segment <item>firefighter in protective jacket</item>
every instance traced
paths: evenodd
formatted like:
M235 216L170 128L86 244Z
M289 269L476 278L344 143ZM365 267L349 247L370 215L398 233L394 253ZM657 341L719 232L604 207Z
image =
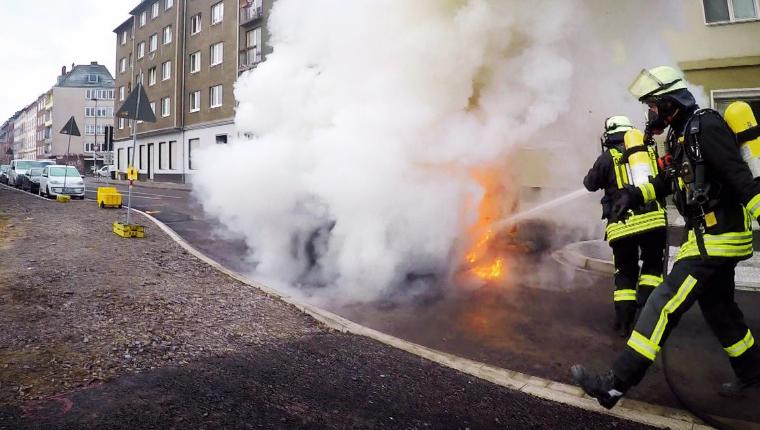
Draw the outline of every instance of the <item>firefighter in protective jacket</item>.
M630 87L630 92L649 107L648 127L657 135L669 128L666 144L671 160L660 175L644 186L625 188L613 206L613 213L622 213L629 207L648 202L672 193L677 207L687 223L688 237L681 247L674 266L662 285L656 288L645 305L624 350L607 374L595 375L578 365L571 369L574 378L588 394L597 399L602 406L612 408L629 388L638 384L684 313L697 301L705 319L720 342L736 375L736 380L722 385L718 393L725 396L741 396L752 390L760 389L760 349L734 300L734 269L739 261L750 258L753 252L751 224L752 218L760 219L760 181L755 181L739 150L736 136L718 113L709 109L699 109L692 94L687 90L683 75L673 68L663 66L643 71Z
M634 129L630 120L624 116L612 116L605 121L605 131L602 137L602 146L604 150L584 179L584 186L590 191L604 190L602 201L602 217L607 219L606 238L613 251L615 270L613 300L616 314L615 327L623 337L630 335L638 306L642 307L651 293L662 281L666 235L666 217L662 206L657 200L638 206L625 220L619 219L611 214L612 202L617 194L627 186L635 185L634 173L628 160L633 151L643 152L642 157L644 170L642 183L647 181L658 174L657 156L654 147L637 146L626 151L625 139L626 133ZM640 258L642 262L641 269L639 265Z

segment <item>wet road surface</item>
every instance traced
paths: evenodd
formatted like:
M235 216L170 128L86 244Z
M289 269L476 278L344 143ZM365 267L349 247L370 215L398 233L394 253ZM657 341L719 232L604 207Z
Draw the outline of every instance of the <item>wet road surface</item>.
M605 372L626 342L611 330L612 312L612 278L569 269L545 257L515 262L522 270L501 283L474 289L448 285L438 286L444 294L432 294L415 303L375 303L328 309L356 322L395 336L429 347L486 363L554 380L571 383L568 369L572 364L580 363ZM684 317L666 347L667 365L676 389L688 404L710 414L760 423L760 392L742 400L720 399L714 392L720 383L733 378L724 352L707 327L696 305ZM218 224L205 218L200 207L188 191L141 188L136 186L133 190L133 207L148 212L168 225L198 249L234 270L245 272L245 243L220 233ZM629 393L629 397L666 406L683 408L666 384L661 355L643 382ZM737 292L737 300L754 332L760 334L760 293ZM127 187L119 187L125 194Z

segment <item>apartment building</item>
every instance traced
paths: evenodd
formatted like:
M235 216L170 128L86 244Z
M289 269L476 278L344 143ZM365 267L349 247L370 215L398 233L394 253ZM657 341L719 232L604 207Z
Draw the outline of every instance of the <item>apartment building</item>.
M14 144L14 127L16 119L20 113L16 112L13 116L4 122L0 128L0 164L9 164L12 159L14 154L13 150Z
M712 107L721 111L735 100L744 100L751 105L756 116L760 119L760 42L760 0L701 0L699 1L683 1L683 5L685 28L678 31L667 31L667 38L681 68L690 82L703 87Z
M3 125L7 143L16 159L53 159L74 164L82 171L88 168L97 160L109 162L110 153L102 150L105 127L113 124L113 114L114 84L113 77L105 66L93 62L86 65L72 65L71 71L63 67L55 85L22 109ZM68 135L63 135L59 132L73 115L83 136L72 136L70 142Z
M118 118L114 136L114 159L118 172L124 175L132 160L142 179L184 182L197 168L192 155L205 145L226 144L235 132L234 123L235 103L233 91L239 73L255 67L267 55L265 30L267 11L271 9L271 1L219 0L150 0L140 2L130 13L131 17L113 30L116 36L116 100L114 108L119 108L137 82L142 82L156 117L156 123L136 123Z

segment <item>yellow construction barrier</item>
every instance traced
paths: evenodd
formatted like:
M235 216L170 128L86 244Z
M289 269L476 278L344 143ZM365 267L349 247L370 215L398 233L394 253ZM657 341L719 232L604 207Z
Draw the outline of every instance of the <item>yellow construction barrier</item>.
M63 203L67 203L70 202L71 198L70 196L66 195L62 195L58 194L60 195L56 195L56 201Z
M98 187L97 192L97 202L100 208L111 207L115 207L122 208L122 196L115 187Z
M113 232L117 235L124 238L144 238L144 227L139 225L134 225L126 224L118 222L113 222Z

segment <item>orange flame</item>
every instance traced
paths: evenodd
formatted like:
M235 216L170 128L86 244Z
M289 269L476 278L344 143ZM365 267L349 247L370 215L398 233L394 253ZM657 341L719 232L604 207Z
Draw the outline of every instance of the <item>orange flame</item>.
M478 221L469 229L470 235L473 239L473 244L465 254L465 259L469 267L468 273L477 278L488 282L504 280L506 276L505 257L499 254L494 248L494 242L496 235L491 226L503 216L504 199L506 193L500 179L500 169L490 168L472 172L472 176L481 184L485 191L484 195L478 207Z

